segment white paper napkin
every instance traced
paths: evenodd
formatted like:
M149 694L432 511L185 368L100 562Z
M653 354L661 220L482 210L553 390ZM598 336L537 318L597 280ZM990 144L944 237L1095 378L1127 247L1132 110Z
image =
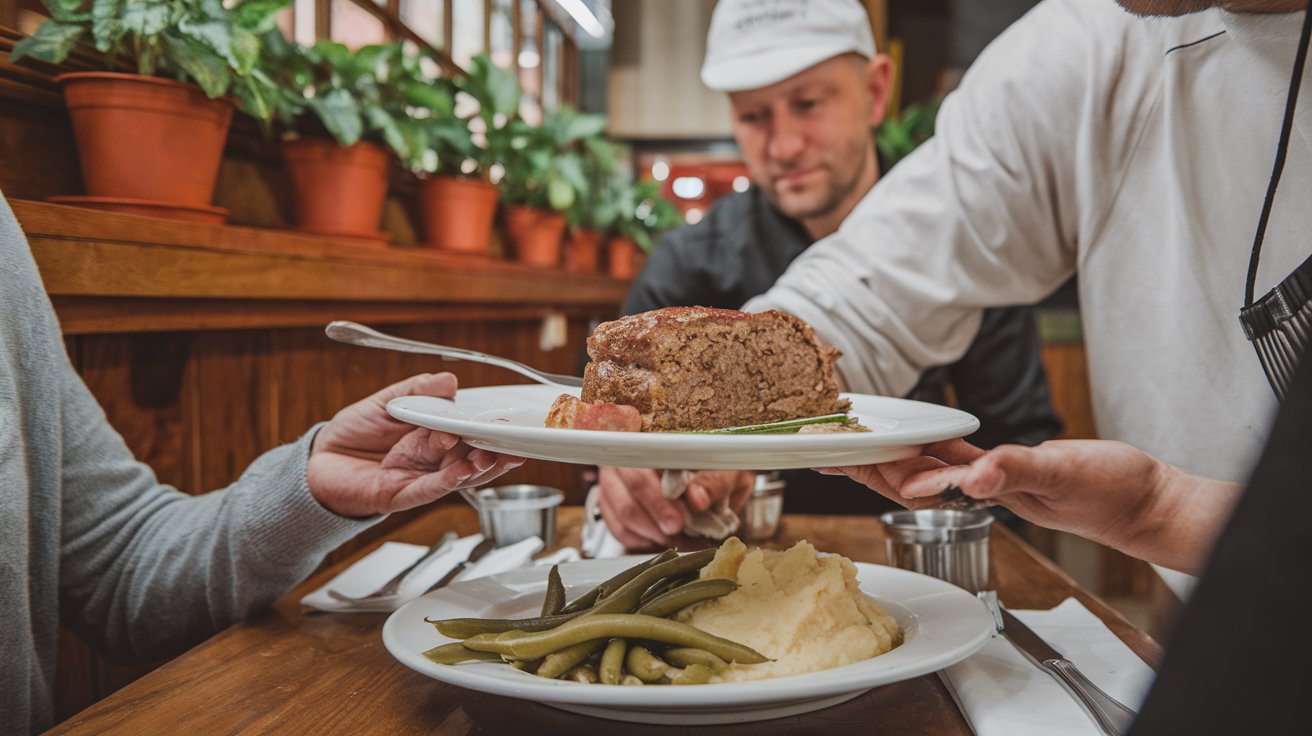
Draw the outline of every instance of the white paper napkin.
M610 532L599 510L599 486L593 485L585 498L585 518L581 536L581 547L584 555L593 559L604 559L618 557L628 554L626 547Z
M1097 736L1102 734L1085 711L1052 676L1032 663L1001 634L973 656L938 673L978 736ZM1154 672L1075 598L1069 598L1051 611L1011 611L1074 664L1091 680L1111 696L1137 711L1153 680Z
M396 542L386 542L376 550L355 563L321 587L301 598L302 605L324 611L341 612L390 611L421 595L457 565L468 558L471 551L482 539L481 533L455 540L450 549L411 573L403 583L396 597L361 603L341 601L330 596L329 589L351 596L366 596L424 554L429 549L423 546ZM457 577L454 582L492 575L529 564L533 556L543 548L543 541L535 536L505 547L493 550Z

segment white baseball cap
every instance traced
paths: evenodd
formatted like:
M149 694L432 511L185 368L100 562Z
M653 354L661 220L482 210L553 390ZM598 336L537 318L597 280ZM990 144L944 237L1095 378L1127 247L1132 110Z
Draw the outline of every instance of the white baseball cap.
M867 13L859 0L719 0L713 12L707 42L707 49L701 73L702 82L714 91L730 92L763 87L783 80L832 57L851 52L873 58L876 50Z

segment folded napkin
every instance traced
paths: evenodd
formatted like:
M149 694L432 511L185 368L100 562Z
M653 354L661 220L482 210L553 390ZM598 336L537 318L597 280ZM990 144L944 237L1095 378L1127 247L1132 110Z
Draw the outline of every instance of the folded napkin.
M728 506L729 499L725 497L718 500L711 508L701 512L695 511L685 503L681 505L684 517L684 531L687 535L715 540L724 539L735 532L739 525L739 518ZM664 497L671 500L676 500L682 497L696 475L696 471L680 470L663 470L661 477L661 490Z
M610 532L599 510L599 486L593 485L585 498L585 513L584 524L581 534L581 548L584 556L594 559L603 559L619 557L628 554L626 547Z
M323 611L350 612L391 611L422 595L458 564L466 560L473 549L483 538L481 534L475 534L455 541L447 552L434 558L410 573L401 586L397 596L360 603L341 601L329 595L330 589L349 596L366 596L420 557L429 549L421 545L393 542L387 542L302 599L302 605ZM543 541L535 536L511 545L489 551L483 558L462 572L453 582L488 576L527 565L543 546ZM566 548L550 557L557 559L578 558L578 550Z
M1008 639L998 634L975 655L938 673L978 736L1066 736L1102 734L1087 713L1053 677L1026 658ZM1080 602L1070 597L1051 611L1011 611L1081 670L1087 677L1111 696L1138 711L1155 673Z

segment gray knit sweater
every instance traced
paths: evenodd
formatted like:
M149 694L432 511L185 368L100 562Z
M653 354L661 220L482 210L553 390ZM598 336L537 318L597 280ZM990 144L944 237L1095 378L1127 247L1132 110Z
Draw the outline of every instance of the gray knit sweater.
M316 503L306 486L306 462L312 434L260 457L237 482L223 491L192 497L159 483L149 467L135 460L69 362L56 318L25 240L7 203L0 195L0 712L0 733L26 733L51 726L58 625L62 622L109 656L122 660L171 656L277 598L313 570L324 555L371 523L337 516Z

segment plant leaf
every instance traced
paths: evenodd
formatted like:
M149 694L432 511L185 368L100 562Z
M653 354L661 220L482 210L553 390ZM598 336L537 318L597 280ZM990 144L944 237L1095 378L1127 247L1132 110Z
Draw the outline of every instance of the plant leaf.
M165 2L146 0L130 0L124 7L120 22L124 31L134 33L140 36L154 36L163 32L170 22L170 6Z
M401 88L405 99L409 104L429 110L436 116L447 117L455 116L455 106L454 95L447 89L433 84L411 81L402 83Z
M208 20L197 22L185 19L178 23L178 28L182 35L186 37L194 43L207 47L231 65L233 69L238 69L242 66L234 53L231 27L226 22L218 20Z
M566 143L585 139L600 135L606 128L606 116L598 114L574 114L564 118L564 125L561 134L562 141Z
M122 16L123 0L93 0L92 9L92 32L95 48L102 53L109 53L116 45L124 33L120 20Z
M67 22L85 22L90 20L92 16L90 10L85 7L85 0L44 0L43 4L55 20Z
M66 59L86 31L80 26L63 24L55 20L46 20L33 35L18 41L11 51L10 60L15 62L28 55L39 60L54 63L59 63Z
M165 33L161 35L170 60L200 86L209 98L216 98L226 93L231 83L232 76L229 66L210 49L190 39L178 37L170 33Z
M291 5L294 0L246 0L232 10L234 21L237 26L261 35L272 31L277 27L276 16L279 11Z
M400 159L408 162L411 156L411 151L406 138L396 120L383 109L374 105L367 105L364 109L364 116L371 128L379 133L382 139Z
M552 209L559 211L568 210L574 203L576 196L575 188L558 176L550 176L547 183L547 199Z
M344 147L352 145L360 139L363 133L363 123L360 111L353 97L345 90L333 89L318 97L312 98L308 101L310 106L316 113L331 135Z
M231 30L231 47L237 73L244 75L250 73L255 67L259 59L260 49L260 38L252 31L234 26Z

